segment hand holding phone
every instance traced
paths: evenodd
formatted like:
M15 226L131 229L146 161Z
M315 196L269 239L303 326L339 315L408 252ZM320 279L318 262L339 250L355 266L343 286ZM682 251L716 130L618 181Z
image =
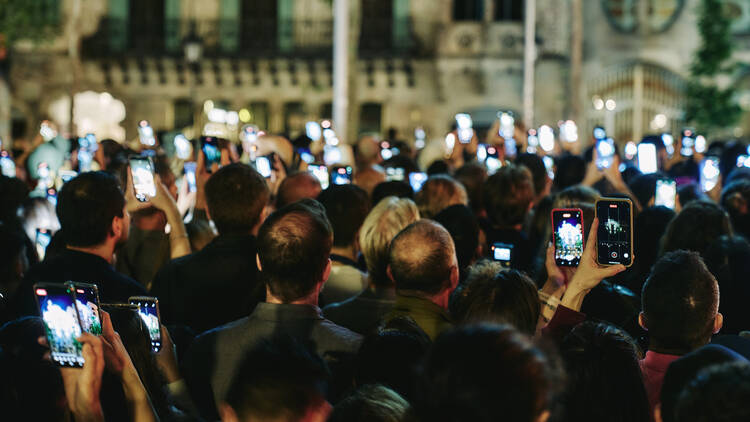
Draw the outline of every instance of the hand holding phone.
M500 242L496 242L491 245L491 255L493 260L500 262L502 266L507 268L510 267L511 263L513 247L514 245Z
M183 166L185 174L185 179L188 184L188 192L197 192L197 183L196 174L197 162L185 162Z
M254 163L256 170L265 178L270 178L272 173L272 166L271 159L267 156L260 156L262 157L257 157Z
M205 168L208 173L212 173L215 164L217 167L221 165L221 150L219 138L208 136L201 136L200 140L201 142L201 147L204 157Z
M352 183L352 173L353 171L351 166L335 166L332 170L332 181L334 185L343 185Z
M148 121L146 120L141 120L138 125L138 131L139 137L141 144L147 147L152 147L156 145L156 141L153 130Z
M323 190L327 189L329 185L329 179L328 168L324 165L316 165L312 164L308 165L308 169L319 181Z
M8 151L2 150L0 153L0 168L3 176L14 178L16 177L16 168L15 163L11 157Z
M102 334L102 320L100 310L100 302L99 298L98 287L94 284L75 282L70 281L66 283L73 291L79 316L79 320L83 331L98 336Z
M606 138L602 139L598 139L596 145L596 165L599 170L603 170L609 168L613 164L614 158L615 153L614 142L611 138Z
M656 181L655 195L654 206L664 206L675 210L676 202L676 182L671 179L661 178Z
M78 340L82 333L81 327L74 297L70 286L54 283L41 283L33 285L33 289L40 314L45 325L52 361L61 367L83 367L84 361L82 350L82 345Z
M470 115L466 113L460 113L455 115L455 118L457 126L457 131L459 142L465 144L470 143L472 138L474 134L473 127L473 123Z

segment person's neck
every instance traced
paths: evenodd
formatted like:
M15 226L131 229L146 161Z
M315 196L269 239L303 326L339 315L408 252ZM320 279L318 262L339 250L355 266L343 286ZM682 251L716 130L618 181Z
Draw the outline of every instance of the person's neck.
M111 265L113 261L114 249L114 245L110 245L108 241L102 244L89 247L83 247L67 246L67 249L86 253L94 255L100 257L106 261Z
M686 354L690 352L691 350L678 349L674 348L664 347L659 344L659 343L652 340L648 348L648 351L661 354L670 355L676 355L681 356Z
M167 222L164 213L160 211L151 215L134 217L133 220L133 224L140 229L146 231L163 231L165 227Z
M331 250L331 254L335 254L352 260L356 262L357 254L353 246L340 247L333 246Z
M311 293L304 297L297 299L293 301L284 301L273 295L267 285L266 290L266 302L272 304L282 304L305 305L318 306L319 288L315 288Z

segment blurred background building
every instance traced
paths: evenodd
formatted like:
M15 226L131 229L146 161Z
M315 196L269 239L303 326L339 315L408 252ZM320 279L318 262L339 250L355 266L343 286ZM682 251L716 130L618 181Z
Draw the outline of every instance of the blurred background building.
M37 0L61 25L55 40L38 43L15 43L7 72L6 108L0 115L10 119L13 137L31 136L41 118L49 118L66 128L72 115L79 132L98 131L99 137L134 138L138 120L148 119L157 131L191 127L207 105L237 111L242 122L257 124L260 128L293 136L304 131L304 121L332 117L333 74L332 57L334 9L331 0ZM415 127L424 127L430 138L443 137L457 112L470 112L477 128L489 128L499 109L522 113L524 52L524 0L350 0L350 47L353 57L349 94L349 141L358 134L396 128L403 138L411 138ZM678 130L683 126L684 88L693 53L701 41L696 29L697 0L536 0L536 16L533 125L556 125L559 119L574 118L584 134L595 124L606 124L619 142L637 139L647 133ZM725 0L735 18L732 24L736 58L750 64L750 0ZM736 128L726 128L737 136L750 133L750 69L743 69L720 83L735 87L744 116ZM70 94L77 93L75 112L70 112Z

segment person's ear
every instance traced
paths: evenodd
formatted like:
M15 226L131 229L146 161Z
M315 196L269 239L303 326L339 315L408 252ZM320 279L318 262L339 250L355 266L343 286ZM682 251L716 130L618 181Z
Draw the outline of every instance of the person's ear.
M717 314L714 319L713 330L713 334L717 334L721 329L723 325L723 316L721 313L717 313Z
M454 266L451 267L450 272L450 290L453 291L458 285L460 276L458 267L454 265Z
M219 411L221 418L221 422L239 422L239 420L236 413L232 407L226 403L222 403L220 406Z
M361 251L360 246L359 238L360 230L358 229L355 235L353 244L355 255L355 260L356 258L356 254L357 254Z
M659 402L654 408L654 415L653 413L654 418L654 422L663 422L663 421L661 413L661 405Z
M211 220L211 216L208 208L207 205L204 210L206 214L206 218L209 220Z
M122 236L124 228L123 219L126 217L121 217L115 216L112 221L110 233L116 239L120 239Z
M642 328L647 331L648 331L648 328L646 322L645 316L643 312L640 312L638 316L638 323L640 326Z
M545 422L549 419L550 415L550 411L548 410L546 410L542 412L536 420L535 422Z
M328 258L327 261L326 266L324 270L323 275L321 282L321 284L327 282L330 276L331 271L332 267L332 262L330 258Z
M386 269L386 272L389 279L395 286L396 283L394 277L393 277L391 265L389 264Z
M258 254L256 254L256 264L259 271L262 272L262 265Z

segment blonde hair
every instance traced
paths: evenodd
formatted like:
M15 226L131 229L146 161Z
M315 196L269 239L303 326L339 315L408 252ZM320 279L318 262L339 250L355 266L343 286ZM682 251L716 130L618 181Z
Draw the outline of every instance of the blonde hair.
M403 228L420 219L420 214L414 202L409 199L390 196L381 200L370 212L361 227L359 237L360 246L366 262L370 280L377 285L390 284L386 274L389 256L389 249L391 241Z
M436 175L430 177L424 184L421 189L416 195L415 199L422 218L432 218L446 208L450 206L459 204L468 205L468 196L466 190L463 185L451 177L446 175Z

